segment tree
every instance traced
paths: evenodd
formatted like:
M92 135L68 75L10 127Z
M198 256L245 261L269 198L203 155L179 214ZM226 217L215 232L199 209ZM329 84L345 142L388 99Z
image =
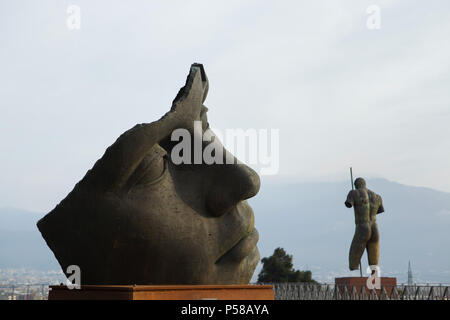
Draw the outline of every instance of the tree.
M263 258L261 261L263 263L263 267L258 277L258 282L274 283L279 282L317 282L312 279L312 274L310 270L305 271L295 270L293 267L292 259L293 261L292 255L288 255L283 248L276 248L272 256Z

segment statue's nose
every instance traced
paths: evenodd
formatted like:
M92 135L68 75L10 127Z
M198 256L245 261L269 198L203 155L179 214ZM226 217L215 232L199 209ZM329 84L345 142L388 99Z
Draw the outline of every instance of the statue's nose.
M211 215L216 216L222 215L228 212L239 202L255 196L258 192L260 188L260 179L257 173L252 169L246 165L241 163L236 163L232 164L218 164L213 167L214 183L209 186L206 199L207 203L207 208Z

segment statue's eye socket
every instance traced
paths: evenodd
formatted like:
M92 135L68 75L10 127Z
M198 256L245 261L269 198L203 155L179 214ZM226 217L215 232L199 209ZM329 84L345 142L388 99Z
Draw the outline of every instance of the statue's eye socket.
M165 177L166 173L168 170L168 161L167 154L162 157L163 167L162 172L159 177L153 179L153 180L145 182L145 186L153 185L161 181Z
M143 187L147 187L151 185L154 185L163 180L168 170L168 161L167 156L163 156L158 160L158 166L153 166L147 170L143 176L137 184Z
M150 158L150 157L143 160L137 168L130 178L128 182L128 190L139 188L146 187L153 185L161 181L164 177L168 168L168 161L167 154L163 154L165 155Z

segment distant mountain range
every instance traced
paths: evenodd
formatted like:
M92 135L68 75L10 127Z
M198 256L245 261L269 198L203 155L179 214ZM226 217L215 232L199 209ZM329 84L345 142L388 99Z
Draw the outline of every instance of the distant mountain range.
M263 177L260 193L249 201L255 212L256 226L260 234L259 246L262 257L271 255L276 247L283 247L288 253L293 255L295 268L312 270L314 278L321 281L332 282L335 276L359 275L359 271L347 272L348 251L354 230L353 209L348 209L343 205L349 189L349 182L297 183L286 183ZM412 187L381 179L369 179L368 187L382 196L386 212L378 216L381 244L380 264L382 275L398 276L399 282L405 282L408 263L411 259L415 280L419 282L435 282L450 283L450 194L426 188ZM59 265L36 227L36 223L45 213L30 212L18 209L0 208L0 268L18 268L22 267L41 270L52 270L59 269ZM363 267L367 268L367 257L363 256ZM257 266L254 281L261 267Z
M0 208L0 268L20 268L22 267L41 270L52 270L60 268L50 249L49 249L36 226L36 222L44 215L41 213L31 212L23 210L10 208Z

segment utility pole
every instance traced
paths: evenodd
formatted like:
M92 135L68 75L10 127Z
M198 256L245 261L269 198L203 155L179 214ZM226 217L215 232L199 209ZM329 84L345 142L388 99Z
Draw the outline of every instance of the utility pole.
M413 284L413 277L411 265L410 261L409 260L408 267L408 286L412 286Z

